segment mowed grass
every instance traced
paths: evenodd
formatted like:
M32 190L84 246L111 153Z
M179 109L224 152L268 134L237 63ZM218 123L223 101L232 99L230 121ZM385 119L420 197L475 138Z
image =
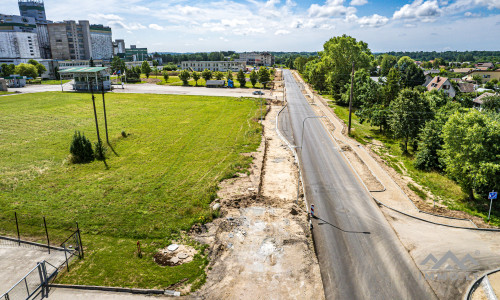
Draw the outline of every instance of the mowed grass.
M14 212L31 215L32 219L23 217L22 233L35 235L39 233L41 215L46 216L51 231L55 234L79 222L86 253L85 259L75 263L71 271L60 278L60 282L69 283L147 288L164 288L185 278L190 282L202 283L206 258L198 255L193 262L175 267L159 267L153 262L152 255L160 248L167 246L180 230L187 230L195 223L208 221L213 217L208 204L215 198L218 183L223 179L231 177L236 173L245 171L252 159L240 154L255 151L260 141L261 126L255 122L260 108L256 100L242 98L164 95L106 94L106 104L110 142L116 154L109 150L106 165L99 161L81 165L68 164L69 146L75 130L83 131L93 144L97 141L91 97L87 94L52 92L0 98L0 208L0 220L12 219ZM102 99L99 94L96 101L101 135L101 139L105 139ZM141 241L145 257L137 258L136 252L136 241ZM12 223L0 222L3 231L15 232ZM122 138L122 130L129 135Z
M395 169L398 173L408 175L420 185L428 188L434 195L439 197L450 209L464 211L468 213L483 218L486 222L488 214L489 202L478 199L475 203L467 200L467 197L456 183L443 174L435 171L429 172L423 171L414 167L414 149L409 145L409 155L403 155L399 141L381 134L378 127L375 127L366 122L360 123L358 118L353 112L352 117L352 137L364 144L371 143L373 139L383 142L384 148L379 150L378 153L391 167ZM336 114L347 124L349 111L347 107L331 104ZM490 225L500 226L500 210L493 208ZM421 191L416 193L422 198L424 198L424 193Z

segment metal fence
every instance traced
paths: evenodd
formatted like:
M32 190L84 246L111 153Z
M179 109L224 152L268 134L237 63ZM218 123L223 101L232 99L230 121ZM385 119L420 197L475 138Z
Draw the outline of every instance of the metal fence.
M11 289L1 296L0 295L0 300L22 300L29 299L33 297L41 296L41 298L48 297L48 283L56 276L58 272L58 268L45 261L42 261L35 266L32 270L14 285Z

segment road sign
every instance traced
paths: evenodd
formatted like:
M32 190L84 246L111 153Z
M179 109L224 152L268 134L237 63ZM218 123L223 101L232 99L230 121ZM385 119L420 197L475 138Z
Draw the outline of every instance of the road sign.
M497 199L498 193L496 192L490 192L488 198L489 199L494 200L492 199Z

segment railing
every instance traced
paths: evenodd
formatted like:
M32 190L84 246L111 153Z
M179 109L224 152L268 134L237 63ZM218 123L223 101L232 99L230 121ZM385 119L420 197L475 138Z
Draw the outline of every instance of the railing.
M0 296L0 300L7 300L30 299L31 297L40 295L42 299L48 296L48 285L49 281L53 279L57 275L58 271L56 267L45 261L42 261L35 266L31 271L20 280L8 291L4 294Z

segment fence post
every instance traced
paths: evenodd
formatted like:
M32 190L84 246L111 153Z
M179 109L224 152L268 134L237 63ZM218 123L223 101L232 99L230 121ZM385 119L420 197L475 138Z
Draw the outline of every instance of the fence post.
M46 224L46 220L44 215L43 217L44 225L46 233L47 240L48 250L49 255L50 253L50 244L48 232Z
M65 260L67 268L68 273L69 271L69 267L67 255L66 244L64 244L64 248Z
M18 222L17 213L16 211L15 213L16 229L17 229L18 241L19 247L20 245L20 234Z
M83 247L81 240L81 236L79 227L78 222L76 222L78 238L79 244L79 249L80 247L79 251L81 255L82 260L84 258L84 254Z
M44 284L45 282L42 267L42 263L38 263L37 265L38 273L39 271L40 281L41 288L42 300L45 296ZM30 295L29 292L28 295Z

